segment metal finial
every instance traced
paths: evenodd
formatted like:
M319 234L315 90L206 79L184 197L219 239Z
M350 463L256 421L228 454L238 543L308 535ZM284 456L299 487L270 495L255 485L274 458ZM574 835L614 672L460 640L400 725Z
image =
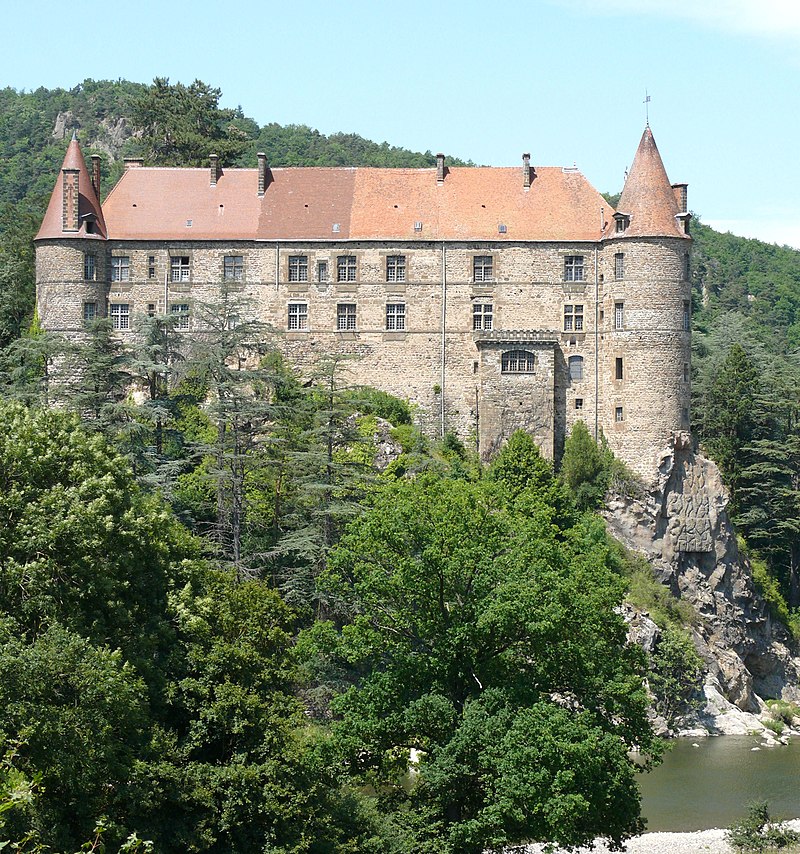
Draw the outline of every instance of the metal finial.
M649 105L651 98L646 90L644 102L646 109L646 126L649 127Z

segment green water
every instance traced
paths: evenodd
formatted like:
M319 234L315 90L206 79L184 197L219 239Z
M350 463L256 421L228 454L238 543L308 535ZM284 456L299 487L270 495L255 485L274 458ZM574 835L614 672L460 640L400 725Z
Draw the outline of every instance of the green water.
M642 811L647 820L647 831L688 831L727 826L744 815L746 804L755 800L767 800L773 815L778 818L800 818L800 739L796 739L788 745L752 751L760 742L758 738L726 736L714 738L675 740L662 765L650 773L638 777L642 793Z

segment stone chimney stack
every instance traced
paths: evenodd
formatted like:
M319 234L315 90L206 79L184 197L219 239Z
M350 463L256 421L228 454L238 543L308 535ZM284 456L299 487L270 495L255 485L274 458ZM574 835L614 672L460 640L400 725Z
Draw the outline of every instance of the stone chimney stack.
M98 201L100 200L101 184L101 156L98 154L91 154L92 172L92 184Z
M129 158L123 158L124 167L126 171L133 168L143 168L144 162L142 158Z
M63 203L62 210L62 232L78 232L80 227L79 212L79 169L62 169L62 176Z
M437 167L437 185L442 185L444 182L445 156L443 153L439 153L436 155Z
M262 152L257 153L258 165L258 196L260 197L264 196L266 187L266 181L267 159L266 154Z
M210 186L216 186L220 172L219 167L219 157L215 154L210 154Z
M685 183L678 183L676 184L672 184L672 188L678 205L679 211L682 213L688 212L688 185Z
M523 183L524 189L528 190L531 185L532 174L535 175L535 170L532 171L530 163L530 154L525 152L522 156L523 164Z

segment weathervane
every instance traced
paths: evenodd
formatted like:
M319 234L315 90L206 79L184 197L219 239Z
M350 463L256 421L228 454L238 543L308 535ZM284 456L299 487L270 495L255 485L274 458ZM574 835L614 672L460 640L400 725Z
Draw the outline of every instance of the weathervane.
M649 105L651 98L648 93L646 88L644 103L646 108L646 126L649 127Z

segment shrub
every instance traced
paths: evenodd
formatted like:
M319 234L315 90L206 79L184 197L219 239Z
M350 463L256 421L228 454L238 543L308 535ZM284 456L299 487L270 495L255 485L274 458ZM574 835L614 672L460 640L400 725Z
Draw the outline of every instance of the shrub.
M800 841L800 833L772 821L766 801L758 801L747 806L747 816L730 827L725 834L726 840L733 848L743 852L759 852L789 849L793 851Z
M775 733L778 736L782 735L784 728L784 721L777 719L764 719L763 722L764 727Z
M773 720L780 721L791 726L795 717L800 717L800 708L794 704L780 699L767 700L767 705Z

